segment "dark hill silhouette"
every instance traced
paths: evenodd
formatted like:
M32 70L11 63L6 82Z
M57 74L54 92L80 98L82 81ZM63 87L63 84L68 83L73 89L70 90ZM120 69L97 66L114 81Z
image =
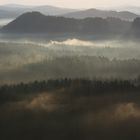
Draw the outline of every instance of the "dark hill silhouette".
M136 18L133 22L131 27L131 31L134 36L139 36L140 34L140 18Z
M20 16L16 19L7 25L3 27L2 31L13 32L18 32L35 33L35 32L39 33L56 32L54 33L58 32L67 33L65 32L74 33L98 33L98 32L102 33L106 33L109 31L109 27L108 23L105 19L99 18L94 18L96 19L89 18L81 20L69 18L60 17L50 16L46 16L38 12L29 12Z
M130 23L130 22L119 20L121 19L111 18L104 19L102 18L90 18L80 19L68 18L52 16L46 16L38 12L29 12L20 16L16 19L7 25L2 28L3 33L4 32L17 33L67 33L86 34L103 35L107 36L108 35L117 34L121 34L127 30L128 30L131 24Z
M80 19L90 17L98 17L105 18L112 17L119 18L123 20L131 20L131 21L135 19L137 17L139 17L139 15L132 13L128 11L120 11L122 12L112 11L101 10L95 9L87 9L89 10L80 11L69 13L64 15L65 17L74 18L78 18Z
M111 33L118 34L123 34L127 32L129 30L131 26L131 22L129 21L122 20L118 18L112 18L114 17L110 18L112 17L106 19L109 24L110 30Z
M126 33L126 37L129 38L138 39L139 41L140 33L140 18L139 17L135 19L134 20L131 24L130 28L129 29Z

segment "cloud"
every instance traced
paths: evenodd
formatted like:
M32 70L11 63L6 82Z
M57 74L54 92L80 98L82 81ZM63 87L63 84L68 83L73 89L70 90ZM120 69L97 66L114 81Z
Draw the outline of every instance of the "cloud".
M75 39L68 39L64 41L60 42L59 41L55 41L51 40L49 44L50 45L62 45L75 46L92 46L95 44L93 42L89 41L85 41L74 38Z

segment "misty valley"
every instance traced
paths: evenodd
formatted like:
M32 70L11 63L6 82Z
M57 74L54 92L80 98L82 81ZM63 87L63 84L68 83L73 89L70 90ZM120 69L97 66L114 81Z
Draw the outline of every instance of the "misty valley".
M0 11L6 10L0 13L0 139L5 140L85 140L139 140L140 120L140 30L140 20L139 13L132 13L132 11L110 11L94 9L82 10L70 9L45 6L41 7L22 7L18 5L0 6Z
M67 78L74 78L95 79L93 78L104 79L112 78L121 79L134 79L139 76L140 66L139 42L115 40L95 40L91 41L76 39L65 39L59 38L57 41L53 39L51 40L47 40L32 39L28 40L23 38L17 40L13 39L5 40L4 39L0 41L0 77L1 77L0 81L1 85L7 83L11 84L23 82L27 83L28 82L36 80L43 80Z
M1 83L0 92L0 125L1 135L3 139L24 139L50 139L52 140L57 138L62 139L94 139L101 140L105 137L110 140L125 139L130 139L139 133L140 113L140 109L139 105L140 97L139 93L140 87L139 77L140 73L140 54L139 41L111 40L84 40L76 38L54 37L41 39L32 37L32 38L21 37L17 39L17 38L8 36L8 38L3 37L0 41L0 85ZM127 134L131 131L131 137ZM36 81L35 84L31 82Z

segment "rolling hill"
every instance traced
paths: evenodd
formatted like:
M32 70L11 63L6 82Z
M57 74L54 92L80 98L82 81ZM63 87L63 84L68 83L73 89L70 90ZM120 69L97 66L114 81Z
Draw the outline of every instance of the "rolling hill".
M52 16L46 16L38 12L29 12L24 14L23 14L13 21L8 24L9 25L4 26L2 30L4 31L11 32L15 32L38 33L54 33L58 32L64 33L68 32L75 33L91 33L95 32L98 33L103 32L101 33L108 32L108 24L106 20L101 18L94 18L96 19L89 18L81 20L69 18L60 17Z
M74 18L82 19L83 18L94 17L98 17L105 18L112 17L119 18L123 20L130 20L128 21L132 20L131 21L135 19L137 17L139 17L139 15L126 11L119 12L115 11L97 10L99 9L87 9L89 10L80 11L69 13L64 15L65 17Z
M124 21L120 19L114 18L105 18L107 19L99 18L91 18L79 19L69 18L54 16L47 16L42 14L38 12L28 12L23 14L11 22L7 25L2 28L1 31L5 33L31 33L38 34L43 33L47 34L52 33L54 34L59 33L64 33L82 35L86 35L103 37L114 36L119 36L124 34L129 30L131 26L131 22L127 21Z

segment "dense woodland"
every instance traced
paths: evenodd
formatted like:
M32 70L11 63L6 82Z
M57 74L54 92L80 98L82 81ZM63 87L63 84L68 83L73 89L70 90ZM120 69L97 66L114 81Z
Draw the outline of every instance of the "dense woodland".
M0 87L0 126L1 138L4 140L32 140L39 140L37 139L45 140L47 139L52 140L59 139L66 140L76 139L85 140L90 140L94 139L101 140L105 138L109 140L133 140L131 139L139 140L140 112L139 113L140 105L140 87L139 78L133 81L121 80L107 80L101 81L97 80L75 79L76 80L67 79L51 80L39 82L37 81L30 83L26 84L22 83L17 85L4 85Z
M15 85L4 85L0 87L0 99L1 103L7 102L19 99L16 97L19 97L23 94L26 98L26 95L30 94L34 95L39 94L42 92L46 92L55 91L62 89L64 89L63 93L64 92L67 95L68 94L75 96L90 96L108 94L117 94L130 93L134 94L140 92L140 82L139 78L135 80L112 80L107 79L105 80L97 80L77 79L67 79L53 80L43 81L41 82L37 81L26 84L22 83Z

